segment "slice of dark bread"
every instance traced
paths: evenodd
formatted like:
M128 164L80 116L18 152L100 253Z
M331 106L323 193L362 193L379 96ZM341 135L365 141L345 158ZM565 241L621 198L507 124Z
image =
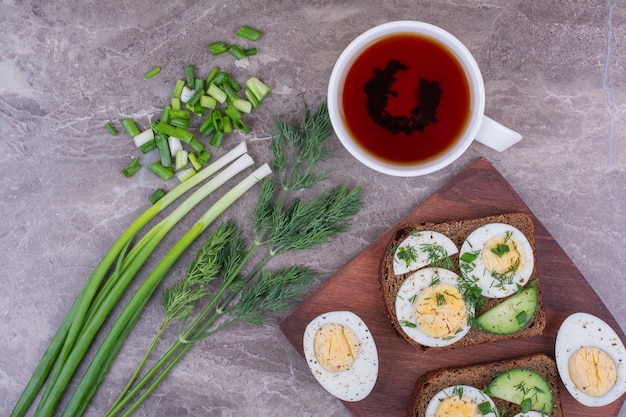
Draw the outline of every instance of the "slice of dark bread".
M421 351L448 349L503 340L532 337L541 334L546 324L545 313L537 271L537 261L534 237L534 226L531 218L523 213L508 213L504 214L472 219L459 220L440 223L426 223L407 224L397 229L392 236L385 249L380 263L379 276L379 284L390 321L398 333L409 343ZM526 285L535 285L539 298L536 312L528 326L518 332L508 335L497 335L472 327L464 337L455 343L444 347L431 347L422 345L407 336L399 322L396 315L395 303L398 292L405 279L409 274L395 275L393 271L393 260L395 249L407 236L416 231L434 231L444 234L452 240L460 251L461 247L467 236L476 229L488 223L503 223L511 225L521 231L529 241L535 258L535 265L531 276ZM479 311L474 312L476 316L506 299L489 299L483 297L485 302ZM459 260L460 253L450 257L454 266L451 270L460 275Z
M407 413L408 417L424 417L426 408L431 398L440 391L450 386L461 385L468 385L481 390L485 389L495 377L503 372L516 368L529 369L538 373L547 381L551 388L554 400L554 408L549 417L564 417L558 390L558 375L555 362L551 357L543 353L539 353L500 361L453 368L442 369L428 372L418 378L409 399ZM507 409L506 416L512 416L521 412L521 406L497 398L491 397L499 410Z

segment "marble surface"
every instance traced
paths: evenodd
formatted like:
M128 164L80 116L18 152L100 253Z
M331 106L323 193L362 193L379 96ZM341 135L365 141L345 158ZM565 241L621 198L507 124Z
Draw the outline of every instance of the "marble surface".
M329 74L342 49L361 32L383 22L402 19L421 20L441 26L459 37L475 56L483 72L487 95L486 114L524 134L523 141L501 154L476 143L457 162L436 173L420 178L395 178L374 172L354 161L333 137L329 145L335 156L328 164L333 170L328 182L365 183L365 205L350 230L332 243L306 253L306 263L323 274L309 292L463 168L483 155L497 168L556 239L612 312L622 329L626 330L624 237L626 233L626 67L626 3L608 0L552 1L538 0L374 1L219 1L205 2L115 1L111 2L0 1L0 354L0 414L7 416L61 320L88 275L112 243L147 205L146 197L162 183L145 169L129 180L118 172L138 152L123 134L113 138L103 126L104 121L132 117L145 127L169 98L174 79L182 77L184 65L193 64L204 75L216 64L238 76L257 75L272 87L272 96L249 118L252 133L244 138L233 136L228 145L245 139L255 160L267 161L269 126L274 115L296 115L304 102L314 106L324 98ZM316 383L303 360L275 326L236 325L196 346L136 415L143 416L348 416L347 410ZM148 306L86 415L101 415L119 391L161 321L161 307L156 297ZM214 40L233 41L238 27L246 23L265 31L257 55L235 65L233 59L211 57L204 46ZM255 201L254 192L226 213L245 222ZM184 273L190 254L176 265L165 281L171 282ZM164 68L157 77L146 81L142 75L156 64ZM166 246L183 233L179 228Z

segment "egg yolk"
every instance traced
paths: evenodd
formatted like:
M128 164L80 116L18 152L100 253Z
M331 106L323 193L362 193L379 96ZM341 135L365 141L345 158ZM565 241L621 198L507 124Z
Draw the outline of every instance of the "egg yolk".
M316 333L314 339L314 350L317 361L325 370L335 373L349 369L359 354L359 341L355 334L349 327L334 323L329 323L320 327Z
M513 273L521 263L523 255L520 251L518 243L509 235L501 235L493 238L485 243L482 253L482 259L486 269L493 274L506 275Z
M604 395L611 390L617 380L617 373L615 364L609 355L603 350L593 347L584 347L575 351L568 361L568 369L571 378L576 387L588 395L594 397L599 397Z
M462 295L458 289L452 285L448 284L437 284L426 288L420 293L416 300L414 307L416 322L421 331L430 336L438 338L443 338L453 335L467 323L467 308Z
M457 395L444 399L439 405L435 413L435 417L480 417L482 416L476 404L471 398L465 397L462 398Z

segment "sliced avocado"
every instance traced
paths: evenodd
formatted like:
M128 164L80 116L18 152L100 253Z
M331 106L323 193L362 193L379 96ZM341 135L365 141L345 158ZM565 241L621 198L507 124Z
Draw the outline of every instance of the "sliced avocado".
M532 370L520 368L515 368L502 373L495 377L487 388L484 390L487 395L494 397L520 405L524 402L530 401L530 409L544 413L549 414L553 411L554 403L553 395L550 387L547 381L539 374Z
M508 335L519 331L525 328L530 322L536 311L538 304L538 292L534 285L530 285L478 316L476 320L480 328L488 332L500 335Z

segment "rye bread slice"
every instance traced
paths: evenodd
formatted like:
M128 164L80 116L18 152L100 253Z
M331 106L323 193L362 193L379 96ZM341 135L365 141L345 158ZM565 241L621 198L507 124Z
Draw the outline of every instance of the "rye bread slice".
M426 373L417 379L409 399L407 413L408 417L424 417L426 408L431 398L439 391L450 386L461 385L469 385L481 390L487 387L495 377L505 371L517 368L529 369L538 373L547 381L551 388L554 400L554 409L550 417L563 417L563 412L560 400L558 386L558 374L555 362L549 355L538 353L510 359L455 368L450 368L431 371ZM507 409L506 416L512 416L521 412L521 406L507 401L492 397L498 409Z
M389 318L396 331L410 344L421 351L451 349L502 340L525 338L540 335L545 327L546 320L539 279L538 280L534 232L534 226L531 218L523 213L507 213L499 215L437 223L430 222L407 224L397 229L392 236L385 249L380 263L379 274L379 284ZM508 335L497 335L472 327L464 337L451 345L443 347L431 347L422 345L410 338L403 330L396 316L395 302L397 294L403 282L410 274L395 275L393 271L393 258L395 249L407 236L416 231L433 231L441 233L450 238L460 250L463 243L469 234L479 227L488 223L503 223L511 225L521 231L529 241L535 258L535 265L527 285L535 285L538 293L538 303L537 310L528 326L518 332ZM484 298L485 302L479 311L475 312L476 316L507 298L495 299ZM460 254L450 256L454 266L451 270L460 276L459 259Z

